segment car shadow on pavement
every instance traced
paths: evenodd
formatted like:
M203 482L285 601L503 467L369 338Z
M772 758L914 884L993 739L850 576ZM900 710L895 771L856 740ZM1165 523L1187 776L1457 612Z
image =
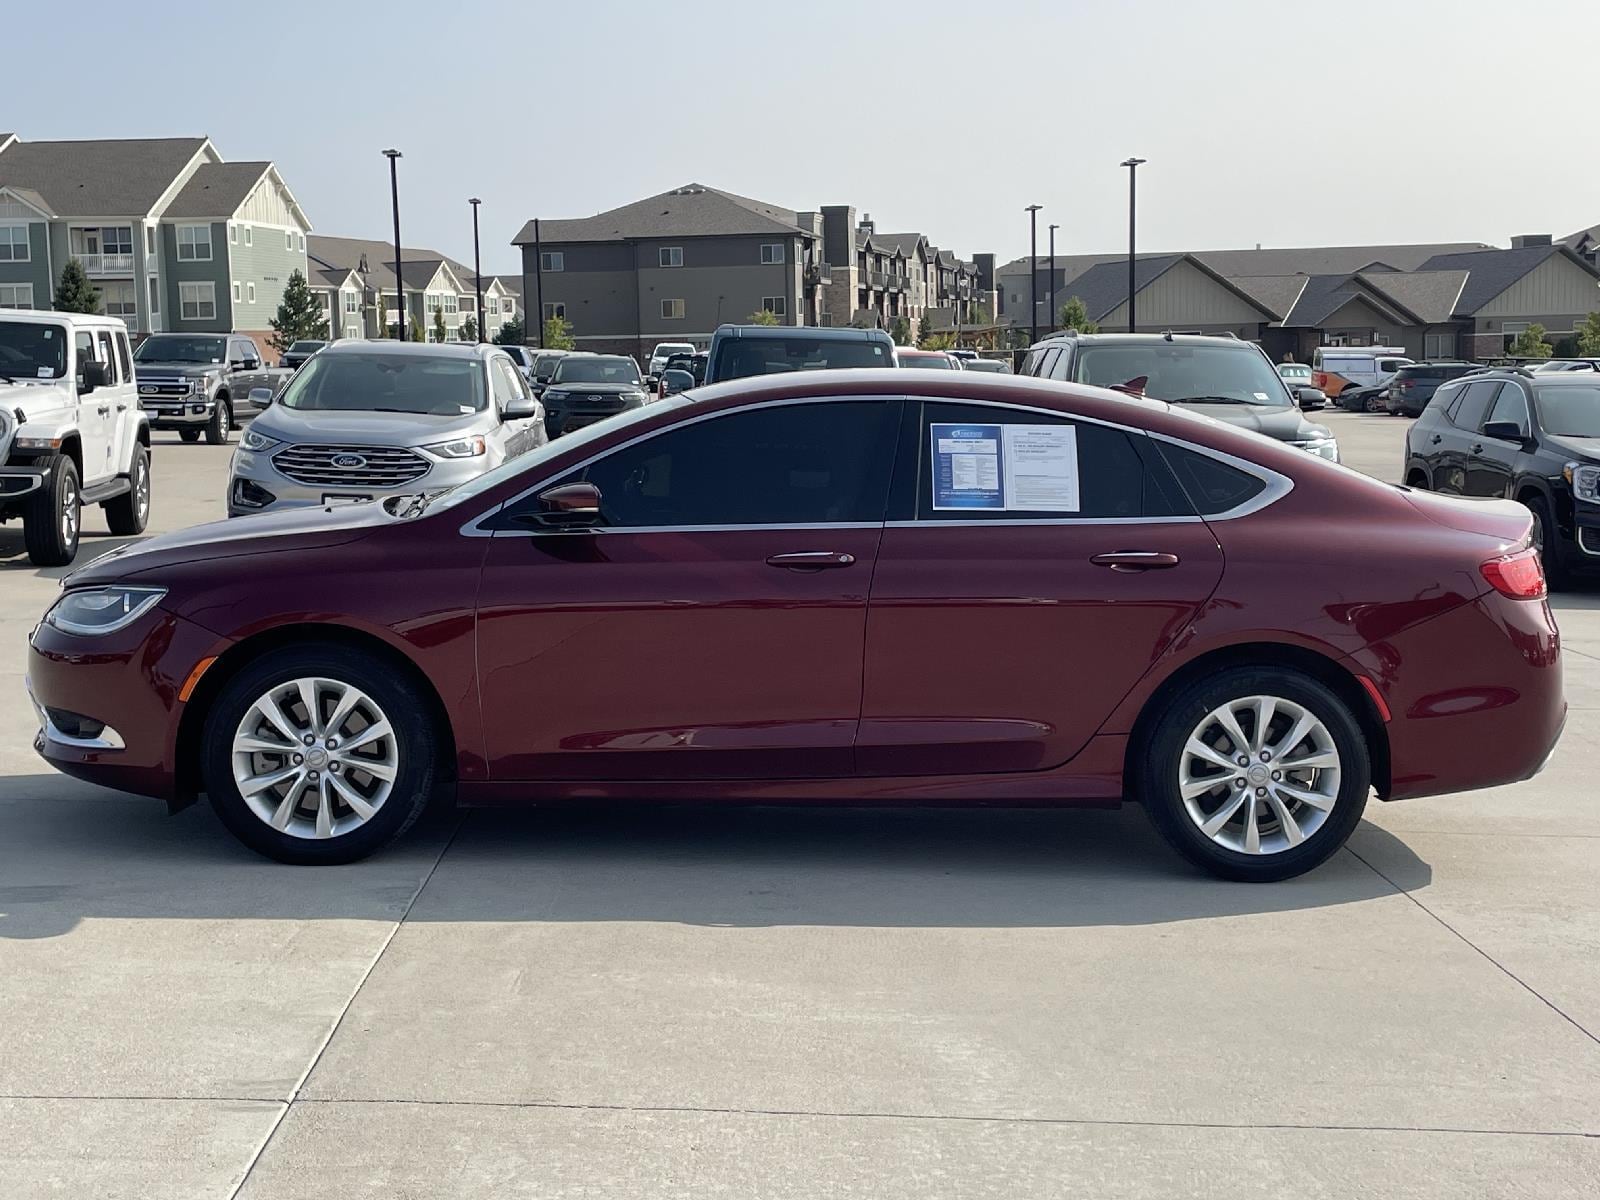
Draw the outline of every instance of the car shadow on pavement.
M42 578L59 579L99 557L119 548L145 540L143 536L116 536L108 534L99 534L86 530L82 533L77 556L73 562L62 567L37 568L28 559L20 525L0 527L0 571L31 571Z
M1332 907L1428 886L1432 870L1391 833L1364 823L1358 841L1382 853L1388 880L1347 850L1302 878L1272 885L1226 884L1191 869L1165 846L1135 805L1120 810L783 808L692 805L432 812L398 845L366 862L339 868L292 868L264 861L232 841L203 803L168 819L158 805L44 774L8 780L0 806L0 938L49 938L92 919L395 920L423 881L428 882L407 916L412 922L660 922L709 926L1022 927L1142 925Z

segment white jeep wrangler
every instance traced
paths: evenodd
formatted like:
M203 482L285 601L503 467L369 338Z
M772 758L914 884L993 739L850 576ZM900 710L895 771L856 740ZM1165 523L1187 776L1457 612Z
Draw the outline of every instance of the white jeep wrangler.
M67 313L0 310L0 524L20 517L29 559L39 566L66 565L77 555L83 504L101 504L113 535L137 535L147 527L151 496L149 421L139 407L126 328L118 318Z

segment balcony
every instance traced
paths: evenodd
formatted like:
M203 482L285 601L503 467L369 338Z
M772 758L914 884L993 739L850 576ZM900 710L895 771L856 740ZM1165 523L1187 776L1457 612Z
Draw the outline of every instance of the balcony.
M84 268L86 274L92 277L109 276L131 276L134 268L134 256L130 253L75 253L71 256L78 259Z
M804 275L806 286L828 285L832 283L832 264L825 262L814 262L806 266Z
M869 271L864 274L864 283L868 286L881 289L886 286L888 277L885 272L877 271Z

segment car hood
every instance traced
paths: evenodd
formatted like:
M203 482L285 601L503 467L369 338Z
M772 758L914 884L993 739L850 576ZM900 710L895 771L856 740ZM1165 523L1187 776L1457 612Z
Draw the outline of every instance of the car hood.
M326 508L296 508L202 524L121 547L68 574L63 586L78 587L122 581L188 562L249 555L269 554L348 543L394 521L376 501Z
M1299 409L1291 405L1273 406L1246 404L1222 404L1196 402L1192 403L1174 403L1173 407L1202 414L1225 424L1257 432L1281 441L1290 442L1332 436L1327 427L1306 420Z
M644 391L644 383L573 383L551 382L546 385L547 389L577 395L612 395L629 391Z
M275 403L255 418L254 428L259 434L285 442L354 445L426 445L450 440L478 430L485 414L478 412L456 416L329 410L294 410Z
M1586 460L1592 463L1600 463L1600 437L1580 437L1565 435L1552 435L1546 434L1544 440L1546 447L1558 454Z
M223 371L223 365L218 363L200 364L189 362L139 361L134 364L135 378L136 382L141 373L163 376L178 375L192 378Z
M0 409L14 419L20 411L22 417L17 423L22 424L35 415L73 403L76 398L73 392L62 379L48 382L7 384L0 380Z

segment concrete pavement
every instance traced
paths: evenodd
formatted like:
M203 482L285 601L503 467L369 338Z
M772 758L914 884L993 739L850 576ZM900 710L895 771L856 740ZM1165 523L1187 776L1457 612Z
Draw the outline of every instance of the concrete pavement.
M1600 1192L1600 832L1590 770L1600 749L1600 592L1558 596L1573 713L1551 769L1531 784L1370 809L1347 850L1310 877L1249 888L1197 877L1165 849L1138 812L671 810L436 814L395 851L347 869L280 868L239 849L203 807L167 819L160 806L54 776L27 748L33 725L20 691L24 637L56 586L22 559L19 532L0 529L0 1196L250 1197L1155 1197L1590 1197ZM161 529L220 515L225 451L157 436L155 521ZM1330 413L1350 464L1394 479L1402 419Z

